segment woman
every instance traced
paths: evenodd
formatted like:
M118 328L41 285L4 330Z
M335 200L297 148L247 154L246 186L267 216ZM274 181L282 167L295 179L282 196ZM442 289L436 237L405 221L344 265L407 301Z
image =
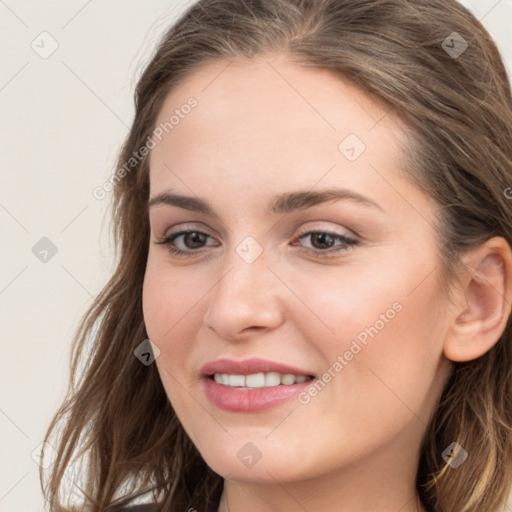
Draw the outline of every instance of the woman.
M512 475L512 252L511 187L512 177L512 99L509 81L496 45L479 22L456 1L344 0L209 0L195 3L166 34L135 89L136 115L114 175L114 223L119 252L116 272L84 319L76 340L71 393L50 426L47 441L62 433L45 492L53 510L73 510L72 500L93 511L118 510L141 499L154 504L140 510L235 512L320 510L324 511L497 512L504 509Z

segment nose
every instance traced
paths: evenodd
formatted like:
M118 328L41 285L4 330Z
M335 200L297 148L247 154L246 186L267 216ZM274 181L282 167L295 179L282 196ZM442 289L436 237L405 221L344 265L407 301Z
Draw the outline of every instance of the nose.
M204 318L205 324L219 336L230 341L240 340L253 335L260 335L268 331L279 327L284 317L284 303L287 291L286 287L276 275L276 270L263 252L257 259L249 263L245 261L233 250L229 257L224 263L223 270L217 283L207 296L208 308Z

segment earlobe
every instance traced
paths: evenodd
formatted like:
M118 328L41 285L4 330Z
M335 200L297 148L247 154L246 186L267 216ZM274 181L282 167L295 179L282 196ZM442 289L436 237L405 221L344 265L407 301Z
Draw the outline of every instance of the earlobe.
M458 291L458 306L455 310L444 344L444 353L447 358L453 361L460 362L468 361L478 358L490 350L498 341L503 333L511 313L512 293L512 251L506 240L501 237L494 237L481 246L467 254L462 258L466 271L462 282L462 286Z

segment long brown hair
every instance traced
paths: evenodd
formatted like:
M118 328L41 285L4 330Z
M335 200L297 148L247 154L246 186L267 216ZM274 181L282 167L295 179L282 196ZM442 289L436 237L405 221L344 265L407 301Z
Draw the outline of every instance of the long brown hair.
M512 246L512 215L505 191L512 183L512 101L510 85L500 53L485 28L470 12L454 0L201 0L190 7L164 36L136 86L135 97L136 114L118 160L118 172L113 181L113 227L116 245L116 270L83 319L73 346L71 383L68 395L49 427L46 441L58 451L45 485L45 472L41 469L41 481L52 510L73 510L63 497L67 483L80 489L89 511L108 511L143 494L164 504L164 510L193 508L200 512L216 510L224 480L207 466L180 424L166 396L155 365L144 366L134 355L135 348L147 338L142 311L142 288L149 242L148 202L149 180L147 155L125 164L147 143L166 95L202 64L245 59L268 52L283 52L295 64L333 70L389 104L394 113L407 121L410 142L404 152L408 177L436 201L439 207L440 252L446 285L450 283L462 253L499 234ZM416 488L425 507L436 512L497 512L503 509L512 479L512 330L510 316L505 331L496 345L482 357L467 363L457 363L424 437ZM455 439L471 456L471 463L452 470L440 455Z

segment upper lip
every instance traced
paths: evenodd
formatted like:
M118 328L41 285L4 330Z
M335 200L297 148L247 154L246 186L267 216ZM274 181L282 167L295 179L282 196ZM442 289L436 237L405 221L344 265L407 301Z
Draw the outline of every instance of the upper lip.
M201 375L206 376L210 376L214 374L248 375L258 373L276 372L282 374L291 374L299 376L313 376L313 374L295 367L268 360L254 358L242 360L233 360L224 358L206 363L200 370Z

